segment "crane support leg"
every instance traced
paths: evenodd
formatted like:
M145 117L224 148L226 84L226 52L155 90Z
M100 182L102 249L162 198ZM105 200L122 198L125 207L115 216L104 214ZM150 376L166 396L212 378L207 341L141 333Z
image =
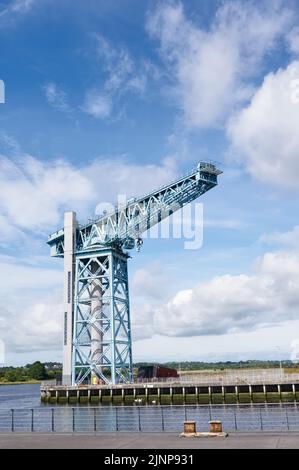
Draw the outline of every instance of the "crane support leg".
M103 249L96 252L76 254L75 292L74 311L72 368L72 385L79 385L83 383L104 383L108 384L127 383L132 381L132 353L128 282L127 263L127 255L114 249Z

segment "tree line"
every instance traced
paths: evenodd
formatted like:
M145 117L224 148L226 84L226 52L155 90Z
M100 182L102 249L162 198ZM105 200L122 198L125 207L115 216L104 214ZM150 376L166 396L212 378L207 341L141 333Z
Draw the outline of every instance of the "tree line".
M207 370L241 369L254 369L277 368L281 367L286 368L298 368L299 365L287 360L281 361L248 360L236 362L229 361L223 362L205 362L195 361L171 362L156 364L182 371ZM4 367L0 368L0 383L11 382L19 382L38 381L56 379L61 379L62 373L62 364L58 362L49 362L43 363L37 361L32 364L28 364L22 367ZM148 366L155 365L154 363L140 362L133 365L135 371L141 366Z
M22 367L4 367L0 368L0 383L11 382L20 382L37 381L48 380L62 377L61 376L61 364L57 363L41 363L39 360L31 364L28 364Z

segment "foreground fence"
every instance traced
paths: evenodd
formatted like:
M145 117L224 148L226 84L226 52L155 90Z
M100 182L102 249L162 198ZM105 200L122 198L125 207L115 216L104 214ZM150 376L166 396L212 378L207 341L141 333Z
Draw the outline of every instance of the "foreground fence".
M155 406L147 407L132 406L112 407L108 406L96 407L59 407L55 408L45 407L30 409L0 409L0 432L16 432L25 433L32 432L47 433L51 432L64 433L129 432L181 432L184 420L196 420L198 431L208 431L210 420L222 420L224 431L299 431L299 408L295 405L233 405L229 406L219 405L212 406Z

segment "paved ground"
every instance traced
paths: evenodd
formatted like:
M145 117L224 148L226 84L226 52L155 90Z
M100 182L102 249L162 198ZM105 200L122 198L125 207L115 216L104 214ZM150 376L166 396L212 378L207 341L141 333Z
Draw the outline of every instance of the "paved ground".
M162 434L156 433L152 434L142 433L137 434L133 433L120 433L93 435L83 435L35 434L0 434L0 449L44 448L76 448L85 449L89 448L108 449L210 449L243 449L247 448L252 449L258 448L271 449L299 449L299 432L291 433L245 433L231 434L226 438L179 438L177 434L166 433Z

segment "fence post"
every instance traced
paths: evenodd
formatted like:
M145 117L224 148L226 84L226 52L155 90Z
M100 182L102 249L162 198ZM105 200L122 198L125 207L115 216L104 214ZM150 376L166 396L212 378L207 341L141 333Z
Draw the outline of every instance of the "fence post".
M54 411L55 411L52 407L51 412L51 426L52 432L55 432L54 417Z
M138 429L140 433L141 431L141 414L140 405L138 408Z
M288 412L287 407L286 409L286 418L287 428L288 432L290 429L289 425Z
M234 409L234 418L235 430L237 431L238 430L237 421L237 415L235 407Z
M166 431L165 430L164 415L163 408L162 406L161 409L161 417L162 431Z
M186 422L188 418L187 417L187 407L185 404L184 411L185 416L185 420Z
M119 431L118 420L118 409L116 406L115 411L116 426L116 431Z
M13 432L15 431L14 424L14 409L11 409L11 431Z
M212 418L211 405L211 404L209 406L209 419L211 422Z
M75 408L72 408L72 431L75 432Z
M93 409L94 413L94 432L98 431L97 430L96 414L96 408Z
M31 432L34 432L34 409L31 409Z

